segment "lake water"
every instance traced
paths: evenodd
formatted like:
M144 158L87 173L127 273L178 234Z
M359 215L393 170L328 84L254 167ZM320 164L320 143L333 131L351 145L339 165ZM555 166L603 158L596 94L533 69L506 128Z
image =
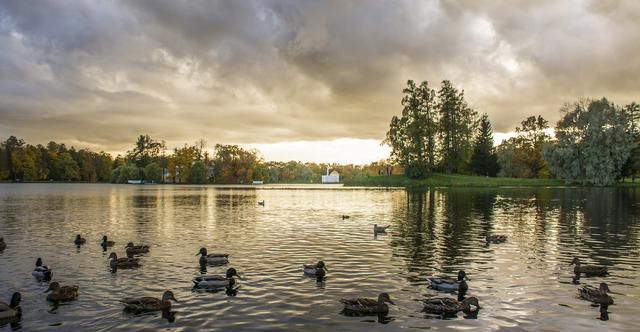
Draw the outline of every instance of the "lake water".
M0 184L0 235L9 245L0 255L0 301L7 302L14 291L21 291L23 316L19 323L0 325L0 332L13 328L27 331L176 330L289 330L312 331L448 329L571 331L615 330L640 331L640 289L637 283L640 276L640 189L616 189L436 189L424 192L353 188L231 188L207 186L154 186L71 184ZM444 294L428 289L426 277L436 274L454 274L462 268L469 278L469 296L478 297L482 308L475 320L459 316L445 320L422 313L421 299ZM208 274L221 274L229 267L235 267L243 277L236 295L192 291L192 278L201 274L196 255L200 247L231 254L229 266L208 268ZM608 265L611 274L605 278L581 278L581 284L596 284L605 279L614 293L615 305L609 307L609 321L599 321L599 309L576 297L578 286L571 283L573 267L568 264L575 255L584 263ZM37 281L30 275L37 256L53 269L53 281L80 286L79 300L54 308L45 300L47 283ZM173 305L173 320L158 314L134 315L123 312L119 299L136 296L160 296L165 289L172 290L180 302ZM151 245L151 252L141 257L142 268L111 273L106 256L99 244L104 234L117 243L113 250L123 257L126 241ZM342 316L340 298L375 297L381 292L388 292L395 303L386 318ZM329 269L327 280L319 284L302 274L302 264L323 259ZM484 237L488 234L507 234L507 243L485 246ZM391 224L387 234L373 237L373 224ZM79 249L72 242L76 233L82 233L88 242Z

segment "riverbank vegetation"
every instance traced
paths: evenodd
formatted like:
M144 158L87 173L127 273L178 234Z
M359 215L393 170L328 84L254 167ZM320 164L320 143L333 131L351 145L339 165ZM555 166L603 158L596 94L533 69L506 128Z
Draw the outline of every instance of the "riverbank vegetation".
M164 142L143 134L138 137L131 150L114 157L107 153L74 148L52 141L45 145L33 145L13 136L0 143L0 181L28 182L43 181L73 181L127 183L130 179L156 183L231 184L248 184L258 180L267 183L319 183L322 175L336 169L345 185L398 186L553 186L567 184L592 185L610 185L626 177L633 181L640 172L640 106L635 103L619 106L604 98L596 100L587 99L564 105L559 110L563 115L552 131L547 120L539 115L527 116L515 129L515 135L495 147L491 123L487 114L479 114L466 102L464 91L457 88L449 81L443 81L437 91L426 82L418 84L410 80L403 91L401 115L392 117L384 142L391 147L390 159L363 165L341 165L334 163L313 163L265 161L257 150L245 149L236 145L216 144L210 154L205 140L169 149Z

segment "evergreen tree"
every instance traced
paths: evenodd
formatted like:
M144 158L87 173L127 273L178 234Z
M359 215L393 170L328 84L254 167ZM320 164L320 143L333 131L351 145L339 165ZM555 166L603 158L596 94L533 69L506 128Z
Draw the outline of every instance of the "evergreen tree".
M475 174L495 177L499 170L499 166L497 162L497 156L493 144L493 136L491 124L486 113L481 117L478 129L478 133L475 142L470 164L471 168Z
M464 91L459 91L454 87L450 81L446 80L442 82L441 88L438 92L438 96L439 102L437 106L440 115L439 128L441 158L442 166L447 173L454 173L463 171L464 166L468 163L472 152L472 138L476 125L477 113L469 107L464 99Z

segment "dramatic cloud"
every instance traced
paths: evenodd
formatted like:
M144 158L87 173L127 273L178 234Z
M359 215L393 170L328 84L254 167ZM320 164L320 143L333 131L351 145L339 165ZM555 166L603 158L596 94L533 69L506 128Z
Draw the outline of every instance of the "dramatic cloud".
M558 110L562 104L579 98L606 96L620 104L640 99L640 2L630 1L221 1L29 1L0 1L0 137L16 135L35 143L45 143L51 139L82 147L120 152L129 148L137 135L144 132L175 145L203 138L212 143L256 144L339 139L383 139L392 115L400 113L401 92L407 79L428 80L434 88L445 78L464 90L472 108L488 113L496 132L511 132L522 119L533 114L541 114L553 123L559 118Z

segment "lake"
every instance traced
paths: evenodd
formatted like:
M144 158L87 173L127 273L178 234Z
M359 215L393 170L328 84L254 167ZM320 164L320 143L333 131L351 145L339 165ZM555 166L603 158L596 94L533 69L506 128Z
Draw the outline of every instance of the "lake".
M250 188L203 186L149 186L93 184L0 184L0 235L9 246L0 253L0 301L8 302L13 291L21 291L23 316L20 322L0 325L0 331L19 329L26 331L115 330L297 330L312 331L446 329L577 331L609 330L640 331L640 289L637 284L640 273L640 188L522 188L480 189L440 188L422 192L411 192L400 189L379 189L294 186ZM428 288L427 276L444 274L454 275L461 269L467 272L470 296L477 297L482 308L475 319L459 315L445 320L422 312L421 299L444 294ZM600 321L599 309L576 297L579 285L572 284L573 266L568 265L575 256L585 264L607 265L611 274L607 277L581 278L580 284L597 284L604 279L614 293L615 305L609 306L609 321ZM200 248L231 254L228 266L208 266L207 274L223 274L228 267L235 267L242 277L237 293L192 291L192 279L201 273L196 254ZM30 275L38 256L53 269L53 281L80 286L78 300L55 307L44 299L48 283L38 281ZM340 298L374 297L386 291L394 302L387 317L350 317L341 314ZM110 271L106 253L99 244L104 234L117 243L113 249L121 258L128 241L151 245L150 253L141 256L141 268ZM135 315L124 312L120 299L137 296L159 296L168 288L180 302L173 304L171 316L158 313ZM325 282L320 283L302 274L302 264L324 260L329 271ZM487 234L506 234L508 242L486 246L484 239ZM373 225L392 225L384 235L373 236ZM78 249L72 242L78 232L88 241Z

